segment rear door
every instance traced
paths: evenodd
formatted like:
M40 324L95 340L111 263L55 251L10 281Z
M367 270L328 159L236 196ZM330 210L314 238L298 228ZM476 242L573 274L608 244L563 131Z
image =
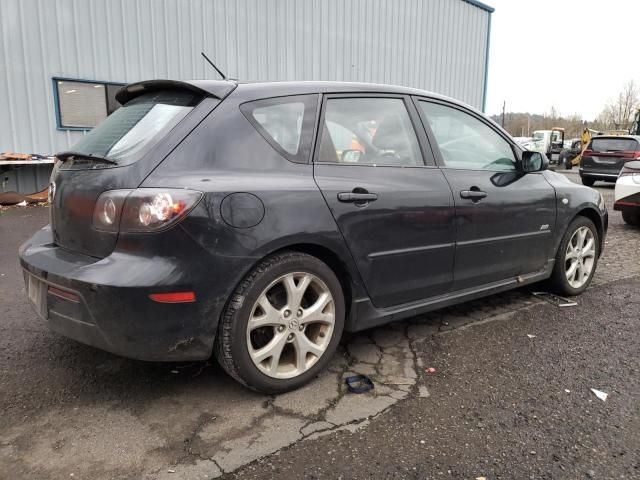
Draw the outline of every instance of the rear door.
M328 95L324 99L315 157L314 176L357 265L371 299L376 306L383 307L415 301L448 292L452 285L455 235L453 201L451 191L442 173L435 165L431 153L422 151L415 125L419 120L410 99L402 96L362 95ZM422 140L426 140L424 131L418 130Z
M417 103L442 170L452 189L456 212L457 236L453 290L462 290L481 286L516 276L541 270L550 256L556 213L555 191L540 172L526 174L518 171L514 147L509 140L482 117L461 107L440 101L420 99Z
M640 156L640 145L636 139L627 137L595 137L591 141L587 149L583 155L582 168L591 174L597 174L613 178L617 177L626 162L633 160Z

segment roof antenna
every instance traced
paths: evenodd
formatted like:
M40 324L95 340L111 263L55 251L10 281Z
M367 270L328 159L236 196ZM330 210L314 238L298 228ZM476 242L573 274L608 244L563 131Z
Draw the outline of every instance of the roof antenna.
M227 80L227 78L216 66L207 56L204 52L201 52L202 57L211 65L222 78L223 80Z

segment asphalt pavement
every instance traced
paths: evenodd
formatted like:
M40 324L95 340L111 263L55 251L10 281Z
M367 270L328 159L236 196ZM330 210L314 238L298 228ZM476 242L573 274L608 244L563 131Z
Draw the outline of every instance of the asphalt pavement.
M640 230L623 225L619 213L611 210L613 186L601 186L612 217L607 243L592 287L577 299L576 307L558 308L532 297L530 288L504 293L345 338L329 370L306 388L276 397L249 392L232 381L212 362L181 364L135 362L110 355L51 333L27 303L16 253L18 245L48 221L46 207L13 207L0 212L0 395L0 478L182 479L227 478L569 478L640 478L640 332ZM373 392L361 395L346 394L342 378L352 373L368 373L377 385ZM595 397L591 387L609 394L605 402ZM575 180L575 171L566 175Z

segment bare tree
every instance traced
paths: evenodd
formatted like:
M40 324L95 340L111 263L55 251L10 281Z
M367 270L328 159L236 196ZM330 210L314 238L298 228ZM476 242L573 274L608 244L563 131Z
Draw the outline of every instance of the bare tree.
M633 119L635 113L640 103L640 93L634 81L630 80L625 86L622 92L620 92L615 100L607 104L598 119L598 123L605 125L610 128L617 129L628 129Z

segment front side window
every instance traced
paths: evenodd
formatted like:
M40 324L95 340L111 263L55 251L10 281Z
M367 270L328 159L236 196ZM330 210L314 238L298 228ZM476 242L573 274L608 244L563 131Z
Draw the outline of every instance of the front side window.
M451 168L477 170L508 171L516 170L516 160L510 144L494 130L478 119L460 110L440 104L420 101L420 106L432 130L444 161L446 167Z
M166 90L143 94L131 100L108 117L75 144L71 150L81 153L110 159L116 161L120 164L128 164L137 160L153 145L158 141L193 109L196 104L200 101L201 97L187 91L177 90Z
M404 102L398 98L332 98L327 100L324 115L318 160L319 162L366 165L412 166L420 166L424 165L417 138Z

